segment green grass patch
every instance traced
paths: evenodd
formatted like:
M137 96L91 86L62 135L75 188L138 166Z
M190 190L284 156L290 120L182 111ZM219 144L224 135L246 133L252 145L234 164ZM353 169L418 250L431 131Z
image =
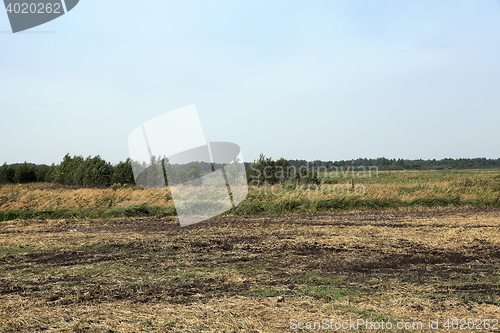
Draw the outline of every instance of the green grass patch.
M174 208L166 208L158 206L154 206L147 204L140 204L125 207L121 207L104 210L94 210L89 208L85 209L71 209L49 210L40 211L36 210L30 210L24 211L18 210L4 211L0 211L0 221L7 221L19 219L26 220L73 219L81 219L90 218L88 219L103 218L132 217L160 217L175 216L176 214Z

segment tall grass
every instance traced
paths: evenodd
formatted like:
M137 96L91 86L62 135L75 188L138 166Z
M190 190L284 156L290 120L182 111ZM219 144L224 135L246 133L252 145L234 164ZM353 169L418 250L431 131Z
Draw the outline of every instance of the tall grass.
M391 171L379 172L377 176L361 178L351 174L344 177L329 178L328 185L298 185L293 183L255 188L251 188L245 201L225 214L272 214L294 212L406 209L453 207L500 207L500 170L461 170L457 171ZM16 219L102 218L112 217L161 216L175 216L175 208L169 191L159 189L155 190L126 186L113 186L107 189L76 188L46 183L0 186L0 221Z
M153 190L127 186L102 189L74 188L60 185L43 183L11 185L0 186L0 220L25 219L90 218L114 217L151 216L175 216L175 209L169 192L165 190Z

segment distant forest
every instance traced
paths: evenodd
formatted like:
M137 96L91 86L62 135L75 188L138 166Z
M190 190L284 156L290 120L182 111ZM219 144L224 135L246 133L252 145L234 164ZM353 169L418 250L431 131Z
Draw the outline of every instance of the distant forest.
M464 159L466 158L454 159L449 158L438 160L425 160L389 159L382 157L383 158L371 159L361 158L354 160L329 161L327 162L317 160L310 162L303 160L289 160L290 164L298 168L302 166L311 168L325 167L329 170L343 167L344 169L348 166L366 166L364 167L374 166L381 170L442 170L465 169L481 169L500 168L500 159L490 159L482 158Z
M114 165L104 160L100 156L84 158L80 156L71 157L68 153L60 164L44 165L38 165L27 163L9 165L5 162L0 168L0 184L18 183L46 182L79 187L108 187L114 184L125 184L134 185L135 183L130 159ZM262 155L259 159L251 163L245 163L247 173L251 176L253 166L261 168L270 165L280 165L292 167L297 169L304 168L311 170L323 169L334 171L342 168L363 166L368 167L377 167L379 171L390 170L443 170L466 169L485 169L500 168L500 159L491 159L481 158L467 159L417 160L377 158L378 159L363 159L335 161L320 161L290 160L280 159L275 161ZM293 176L287 174L287 178Z

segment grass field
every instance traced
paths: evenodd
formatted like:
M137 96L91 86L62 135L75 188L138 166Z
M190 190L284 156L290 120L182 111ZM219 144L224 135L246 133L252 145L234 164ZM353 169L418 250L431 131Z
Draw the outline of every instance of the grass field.
M376 178L349 176L329 179L330 184L320 186L288 184L255 188L241 205L221 216L184 228L178 227L171 195L166 190L147 190L116 185L106 189L69 188L51 184L3 185L0 189L0 332L276 332L297 331L293 325L331 320L330 325L362 320L366 322L392 324L394 332L413 331L426 332L447 331L443 325L449 320L473 320L474 329L486 319L491 331L496 319L500 321L500 170L469 171L380 172ZM438 321L439 330L428 328L429 320ZM376 331L361 325L356 332ZM330 326L329 331L347 331ZM397 329L398 323L408 328Z
M319 185L296 185L292 183L255 188L251 188L246 200L226 214L231 215L299 213L334 211L370 210L412 210L467 207L485 208L490 207L500 207L500 170L464 170L462 171L390 171L368 174L363 177L356 173L339 174L329 178L329 184ZM115 185L106 189L71 188L52 184L36 184L4 185L0 187L0 221L20 219L105 218L118 217L175 216L175 211L170 193L165 190L153 190Z
M14 221L0 223L0 332L291 332L291 321L304 322L362 320L388 323L423 323L422 332L437 331L425 329L429 319L439 320L440 330L447 319L500 319L500 209L464 209L454 210L399 212L372 212L293 214L267 216L223 216L185 228L178 227L174 218L145 218L141 219Z

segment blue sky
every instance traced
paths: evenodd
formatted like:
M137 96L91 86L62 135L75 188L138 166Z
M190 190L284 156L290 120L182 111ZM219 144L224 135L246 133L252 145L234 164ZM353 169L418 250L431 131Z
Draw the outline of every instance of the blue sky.
M75 9L58 19L23 33L11 34L6 12L0 12L0 162L58 163L66 153L85 156L98 154L114 163L128 158L127 135L140 124L163 113L195 103L208 141L227 141L239 144L247 161L257 158L260 153L276 158L316 160L336 160L362 157L419 158L500 157L500 0L471 1L355 1L81 1Z

